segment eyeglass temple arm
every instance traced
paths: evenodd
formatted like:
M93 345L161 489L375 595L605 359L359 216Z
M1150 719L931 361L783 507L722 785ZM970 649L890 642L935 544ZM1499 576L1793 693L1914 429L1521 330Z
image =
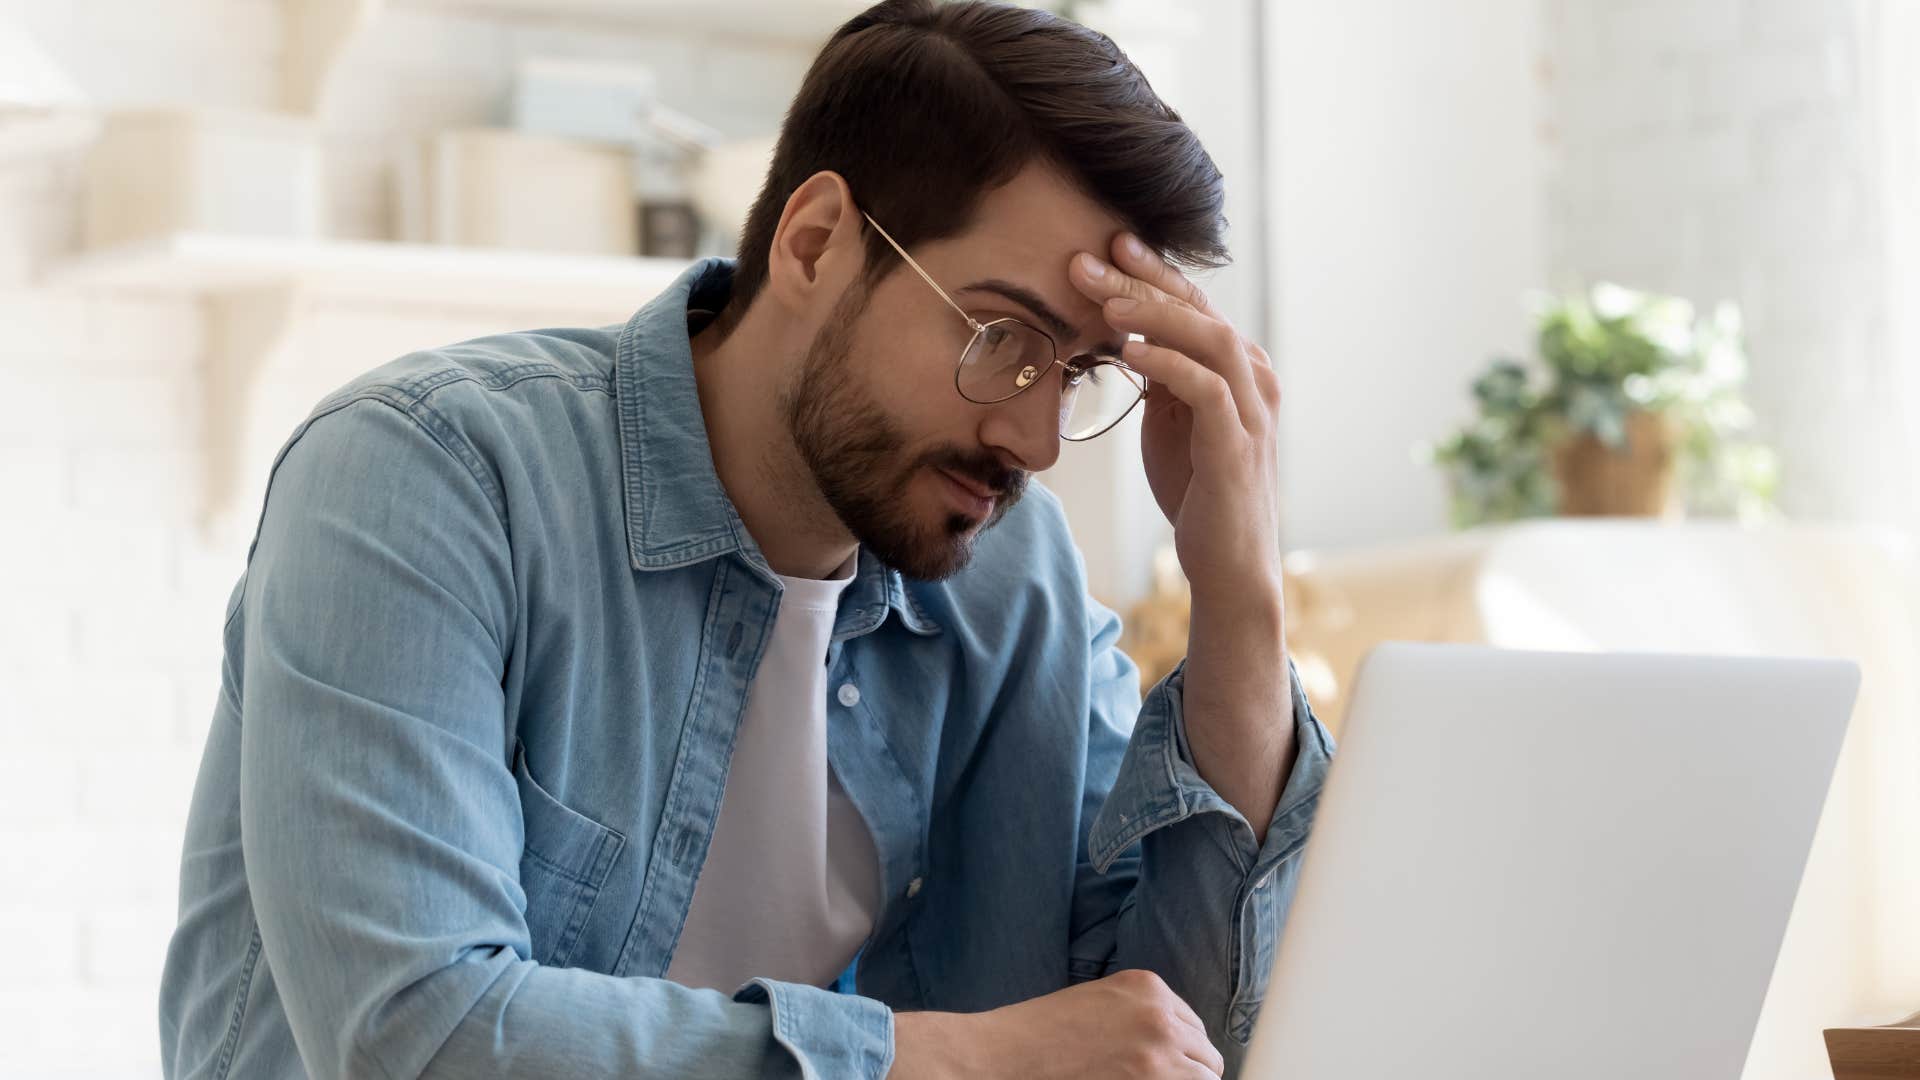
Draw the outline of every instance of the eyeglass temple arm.
M862 216L921 278L940 295L943 300L961 316L976 333L984 330L983 326L957 304L945 290L927 274L911 256L866 212L862 210Z

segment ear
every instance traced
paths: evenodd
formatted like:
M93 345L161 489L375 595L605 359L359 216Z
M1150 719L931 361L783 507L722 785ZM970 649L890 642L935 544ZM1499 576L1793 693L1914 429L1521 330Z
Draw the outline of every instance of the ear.
M864 222L844 178L831 171L821 171L808 178L789 196L775 231L769 255L767 289L787 308L801 312L821 304L830 307L861 273L865 264Z

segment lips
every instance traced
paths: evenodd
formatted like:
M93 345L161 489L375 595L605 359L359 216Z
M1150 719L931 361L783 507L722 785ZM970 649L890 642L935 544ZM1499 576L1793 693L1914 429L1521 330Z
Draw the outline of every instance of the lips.
M997 497L997 492L984 486L961 475L942 469L943 473L973 495L983 499L993 499Z
M996 505L996 496L976 482L968 480L943 468L936 468L936 472L947 481L951 501L955 507L969 518L984 520L993 513Z

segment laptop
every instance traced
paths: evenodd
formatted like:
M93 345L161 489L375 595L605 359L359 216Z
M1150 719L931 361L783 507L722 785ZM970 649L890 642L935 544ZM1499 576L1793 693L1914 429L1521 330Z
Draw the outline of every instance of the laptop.
M1742 1070L1859 685L1857 665L1838 660L1526 652L1459 645L1383 643L1361 665L1242 1076L1250 1080L1534 1080L1736 1080Z

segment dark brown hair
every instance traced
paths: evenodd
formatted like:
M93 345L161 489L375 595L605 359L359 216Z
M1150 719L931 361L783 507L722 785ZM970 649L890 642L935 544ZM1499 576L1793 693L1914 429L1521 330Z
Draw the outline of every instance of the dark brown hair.
M765 282L773 236L788 197L810 176L827 169L845 178L856 202L905 246L957 234L967 225L981 196L1036 160L1046 161L1170 260L1197 269L1226 264L1223 177L1190 128L1156 96L1145 77L1108 37L1049 12L983 1L884 0L840 26L817 56L783 122L767 179L744 225L733 289L723 321L736 322ZM876 231L866 229L868 281L897 264Z

